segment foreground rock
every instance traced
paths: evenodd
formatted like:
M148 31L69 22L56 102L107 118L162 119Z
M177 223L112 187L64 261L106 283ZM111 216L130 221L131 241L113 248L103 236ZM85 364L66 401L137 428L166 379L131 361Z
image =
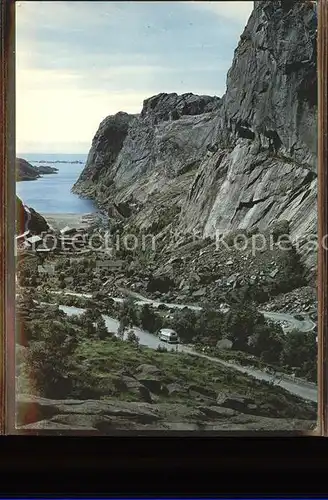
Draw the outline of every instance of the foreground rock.
M300 431L311 430L315 428L316 422L311 420L279 419L258 416L244 413L218 405L198 405L192 408L185 405L160 403L156 404L127 402L111 400L104 401L88 400L54 400L24 395L19 395L17 403L17 417L18 429L25 430L74 430L97 431L101 434L110 433L117 430L145 430L162 431L166 430L189 431L206 430L211 431Z
M18 196L16 196L17 215L16 232L18 234L22 234L28 230L33 234L41 234L41 233L49 230L49 226L47 222L43 216L42 216L32 208L25 206L22 202Z

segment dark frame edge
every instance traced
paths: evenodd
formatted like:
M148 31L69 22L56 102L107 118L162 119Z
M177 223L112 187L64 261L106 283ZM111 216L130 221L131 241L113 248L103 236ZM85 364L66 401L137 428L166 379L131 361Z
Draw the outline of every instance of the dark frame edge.
M328 303L328 274L327 251L322 243L324 238L328 235L328 209L327 205L328 185L327 173L328 169L328 53L328 0L320 0L319 4L318 45L318 158L318 235L319 239L318 252L318 408L319 430L321 435L328 436L328 347L327 343Z
M15 45L15 0L0 0L0 36L1 40L0 57L0 232L1 236L0 241L0 316L1 326L0 365L1 369L0 378L0 434L7 434L14 420L15 376L15 305L12 299L15 295L14 229L16 204L14 195L15 189L15 59L14 55Z

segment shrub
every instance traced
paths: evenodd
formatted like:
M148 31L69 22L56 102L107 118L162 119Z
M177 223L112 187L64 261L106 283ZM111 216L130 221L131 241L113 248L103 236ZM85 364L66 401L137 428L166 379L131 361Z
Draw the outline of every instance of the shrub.
M159 345L158 346L156 350L157 352L164 353L168 352L168 349L166 347Z
M96 333L97 337L101 340L105 339L111 335L108 331L104 318L101 315L96 321Z
M35 325L39 330L33 333L34 340L30 344L26 356L27 365L38 389L43 396L61 399L66 397L69 393L71 387L69 374L72 366L72 357L77 346L77 337L74 328L66 322L44 320L46 321L38 321Z
M290 331L286 337L280 360L281 364L290 368L296 369L296 375L305 377L314 382L317 380L317 352L316 333L312 331L308 332L300 332L297 330Z
M139 337L137 336L133 330L129 330L127 336L127 341L137 346L139 346L140 340L139 342Z
M145 304L141 309L141 310L139 314L139 319L141 327L146 330L153 333L160 329L163 325L163 321L160 315L155 312L152 307L147 304Z
M255 325L264 324L264 316L258 312L256 306L252 303L245 302L244 304L232 304L230 310L226 315L224 330L225 330L225 337L233 342L233 348L239 350L247 350L248 344L248 338L254 333Z
M197 333L196 318L196 313L186 307L185 309L175 311L171 325L173 329L177 332L181 340L185 342L191 342Z
M224 331L224 315L221 313L209 308L205 308L204 310L196 315L195 329L197 334L201 337L209 337L209 343L212 345L216 345L217 341L221 339L223 335Z
M272 322L267 322L264 324L259 324L255 325L253 334L248 338L248 344L250 348L250 352L261 357L262 360L268 363L275 363L279 361L284 343L284 335L280 326Z

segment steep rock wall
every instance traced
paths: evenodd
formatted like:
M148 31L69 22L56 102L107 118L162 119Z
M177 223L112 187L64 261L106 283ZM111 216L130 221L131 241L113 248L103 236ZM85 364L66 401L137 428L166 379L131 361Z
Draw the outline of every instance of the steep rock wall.
M149 215L156 198L152 194L162 190L169 200L172 181L189 171L195 175L185 175L185 181L179 184L183 194L178 198L181 209L178 227L183 231L197 228L206 236L214 236L217 230L224 232L234 228L265 227L277 218L290 220L292 238L300 243L312 233L316 234L316 164L317 124L315 17L307 2L285 0L274 2L268 1L254 2L254 8L236 49L232 65L227 76L227 90L222 99L205 96L161 94L146 100L139 116L131 116L120 113L103 121L93 141L86 167L73 189L76 193L92 197L102 206L107 207L114 202L139 200L141 207L132 219L143 221L142 210ZM315 259L313 251L307 258L308 266L315 267Z
M198 167L206 151L206 145L211 142L213 134L213 120L220 105L220 99L216 97L202 96L187 94L180 96L176 94L160 94L144 101L143 109L140 115L130 115L122 113L107 117L101 124L94 138L85 168L73 188L74 192L93 198L102 206L115 202L124 201L132 195L136 198L144 201L150 193L161 188L169 179L191 168Z
M234 228L265 227L275 219L288 219L291 223L291 234L301 250L305 250L304 242L311 234L315 235L317 215L316 198L317 191L316 168L317 125L315 27L313 12L301 2L255 2L255 6L234 55L234 60L227 78L227 91L221 103L219 131L217 141L220 147L213 157L204 160L192 185L182 215L182 225L189 230L197 224L203 228L204 236L213 236L217 231L222 232ZM308 266L315 266L315 257L313 251L307 259Z

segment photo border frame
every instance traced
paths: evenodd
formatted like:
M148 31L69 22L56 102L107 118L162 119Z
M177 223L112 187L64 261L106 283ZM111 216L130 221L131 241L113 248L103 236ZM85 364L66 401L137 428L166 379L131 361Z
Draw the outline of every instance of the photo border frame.
M20 432L15 429L15 289L14 226L16 206L15 201L15 56L15 0L0 0L0 29L1 47L0 56L0 289L0 320L1 324L0 361L0 434L39 435L83 435L92 436L93 432L75 431L42 431ZM328 436L328 345L327 341L328 331L328 274L327 251L319 244L318 259L318 301L319 305L318 320L318 425L316 431L284 432L277 431L263 432L241 432L229 431L220 433L202 432L183 432L165 433L166 435L193 436L242 436L246 435L259 436ZM328 157L328 6L328 0L318 0L318 185L318 224L319 242L328 232L328 191L327 187ZM139 435L149 435L147 431L141 431ZM136 436L136 432L123 434ZM114 434L122 437L122 431Z

